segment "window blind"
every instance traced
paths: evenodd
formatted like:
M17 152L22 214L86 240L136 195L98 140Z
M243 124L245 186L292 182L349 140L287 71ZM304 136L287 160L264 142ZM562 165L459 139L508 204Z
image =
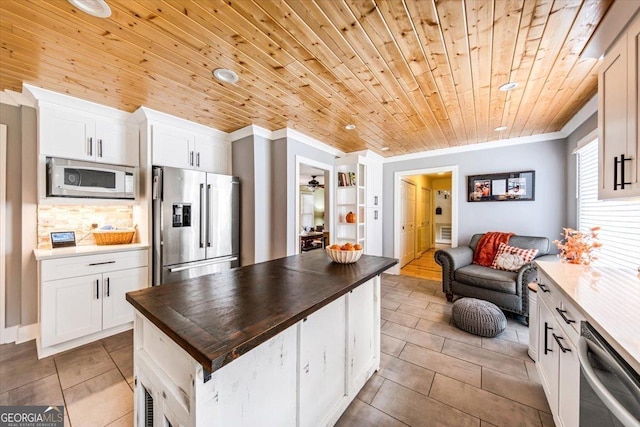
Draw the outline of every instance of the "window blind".
M582 231L589 231L591 227L601 226L598 238L603 245L597 252L598 260L593 264L597 265L632 268L636 270L640 265L640 200L598 200L598 141L596 140L582 147L578 152L578 180L577 184L578 206L578 228Z

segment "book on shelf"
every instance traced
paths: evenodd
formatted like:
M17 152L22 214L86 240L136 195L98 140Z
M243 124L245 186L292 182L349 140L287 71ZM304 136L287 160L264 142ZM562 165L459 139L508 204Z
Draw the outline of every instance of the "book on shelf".
M346 173L342 172L338 172L338 186L342 187L347 186L349 186L349 178Z

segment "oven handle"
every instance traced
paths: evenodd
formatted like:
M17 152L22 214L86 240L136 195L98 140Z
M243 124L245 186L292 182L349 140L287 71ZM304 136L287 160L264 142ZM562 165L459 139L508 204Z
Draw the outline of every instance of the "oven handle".
M626 427L640 427L640 421L627 411L625 407L620 404L602 383L595 373L588 358L588 352L589 350L596 354L599 358L606 360L611 368L620 371L615 374L622 380L626 379L626 373L619 368L617 362L597 345L585 337L581 336L578 343L578 356L582 370L587 381L601 400L617 419Z

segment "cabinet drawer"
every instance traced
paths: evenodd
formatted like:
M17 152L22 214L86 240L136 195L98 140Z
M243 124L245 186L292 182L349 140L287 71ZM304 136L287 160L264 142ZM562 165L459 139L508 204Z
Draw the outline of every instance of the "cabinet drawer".
M563 297L559 303L554 308L556 319L561 328L563 329L574 346L577 346L578 341L580 334L580 323L584 318L573 305L569 302L567 298Z
M560 292L551 280L539 269L538 270L537 280L538 286L538 290L537 294L540 299L544 300L548 307L553 308L560 300L561 296Z
M114 271L131 268L143 267L148 265L148 249L129 251L90 255L44 260L41 263L41 280L46 281Z

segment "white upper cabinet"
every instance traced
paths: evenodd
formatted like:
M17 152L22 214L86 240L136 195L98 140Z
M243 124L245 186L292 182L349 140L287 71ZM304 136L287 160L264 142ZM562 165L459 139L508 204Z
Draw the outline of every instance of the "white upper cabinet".
M126 121L84 112L77 109L44 102L40 102L38 110L39 118L39 142L40 154L46 156L131 166L138 166L138 158L139 146L137 125Z
M152 123L151 128L152 165L167 166L180 168L201 170L207 172L223 174L229 174L230 146L226 140L218 135L212 135L205 133L196 132L190 129L166 124Z
M599 134L599 199L607 199L640 196L640 163L637 158L640 153L640 132L639 128L640 118L639 74L640 46L640 16L638 16L608 51L599 69L599 78L598 82L599 100L598 122Z

